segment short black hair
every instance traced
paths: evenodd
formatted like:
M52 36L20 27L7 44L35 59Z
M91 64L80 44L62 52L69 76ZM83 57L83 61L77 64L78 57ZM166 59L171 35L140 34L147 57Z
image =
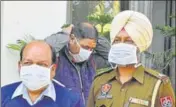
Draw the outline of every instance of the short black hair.
M52 53L51 59L52 57L51 61L52 59L52 64L56 64L57 62L56 52L54 48L49 44L45 42L47 44L48 44L51 50L51 55ZM27 45L26 43L21 49L20 52L20 61L22 61L23 56L23 52L25 48Z
M96 28L94 28L96 27L91 24L87 22L81 22L83 23L79 23L75 25L72 29L71 34L73 34L77 37L75 38L85 38L96 39L97 41L98 36L98 32Z

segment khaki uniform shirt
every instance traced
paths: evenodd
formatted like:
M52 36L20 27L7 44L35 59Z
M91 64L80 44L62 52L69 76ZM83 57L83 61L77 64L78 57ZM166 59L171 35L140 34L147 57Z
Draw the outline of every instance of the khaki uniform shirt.
M151 107L152 96L153 94L154 88L158 80L162 80L157 91L156 92L156 99L154 99L155 104L154 107L175 107L175 97L173 89L171 85L171 83L168 77L157 72L153 70L147 69L146 70L143 66L139 66L135 72L133 74L132 79L127 82L123 84L122 85L119 79L119 75L115 70L111 70L107 72L105 72L96 76L91 88L87 104L87 107Z

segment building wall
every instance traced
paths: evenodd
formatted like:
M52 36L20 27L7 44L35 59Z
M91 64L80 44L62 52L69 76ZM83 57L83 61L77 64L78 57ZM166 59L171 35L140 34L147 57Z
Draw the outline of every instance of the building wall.
M66 1L2 1L1 4L1 59L1 86L17 81L19 81L18 65L19 57L19 52L10 51L10 50L6 48L6 47L8 43L15 43L17 39L21 39L26 35L31 35L35 37L37 39L44 39L45 37L50 35L59 31L61 26L66 23Z

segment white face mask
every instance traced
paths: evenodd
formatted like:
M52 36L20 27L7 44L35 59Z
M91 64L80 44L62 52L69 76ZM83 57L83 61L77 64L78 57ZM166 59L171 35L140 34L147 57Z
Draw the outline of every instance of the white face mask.
M125 66L131 64L136 64L137 62L137 53L136 55L137 51L137 47L131 44L120 43L112 45L109 53L108 60L109 62L117 64L117 66Z
M80 49L79 53L78 54L74 54L70 52L70 53L74 59L74 61L80 63L78 62L82 62L88 59L89 59L90 55L91 55L92 51L90 51L81 47L76 38L75 39L77 44L79 45Z
M35 65L26 66L22 66L20 72L20 77L25 86L30 90L34 91L44 87L50 84L51 83L50 74L50 68L52 67L48 68L40 66L33 64Z
M87 50L81 47L80 48L80 52L77 54L73 54L70 52L72 56L73 57L75 62L82 62L88 59L89 59L90 55L91 55L92 51Z

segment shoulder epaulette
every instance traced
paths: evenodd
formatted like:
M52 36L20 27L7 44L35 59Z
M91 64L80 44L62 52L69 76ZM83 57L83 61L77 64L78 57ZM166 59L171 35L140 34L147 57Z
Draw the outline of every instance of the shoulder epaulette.
M169 77L155 70L149 69L145 69L145 71L149 73L151 75L161 80L162 80L163 83L168 83L169 79Z
M99 70L97 70L97 72L94 78L94 79L99 76L100 76L105 73L108 73L114 70L110 67L107 68L103 68Z

